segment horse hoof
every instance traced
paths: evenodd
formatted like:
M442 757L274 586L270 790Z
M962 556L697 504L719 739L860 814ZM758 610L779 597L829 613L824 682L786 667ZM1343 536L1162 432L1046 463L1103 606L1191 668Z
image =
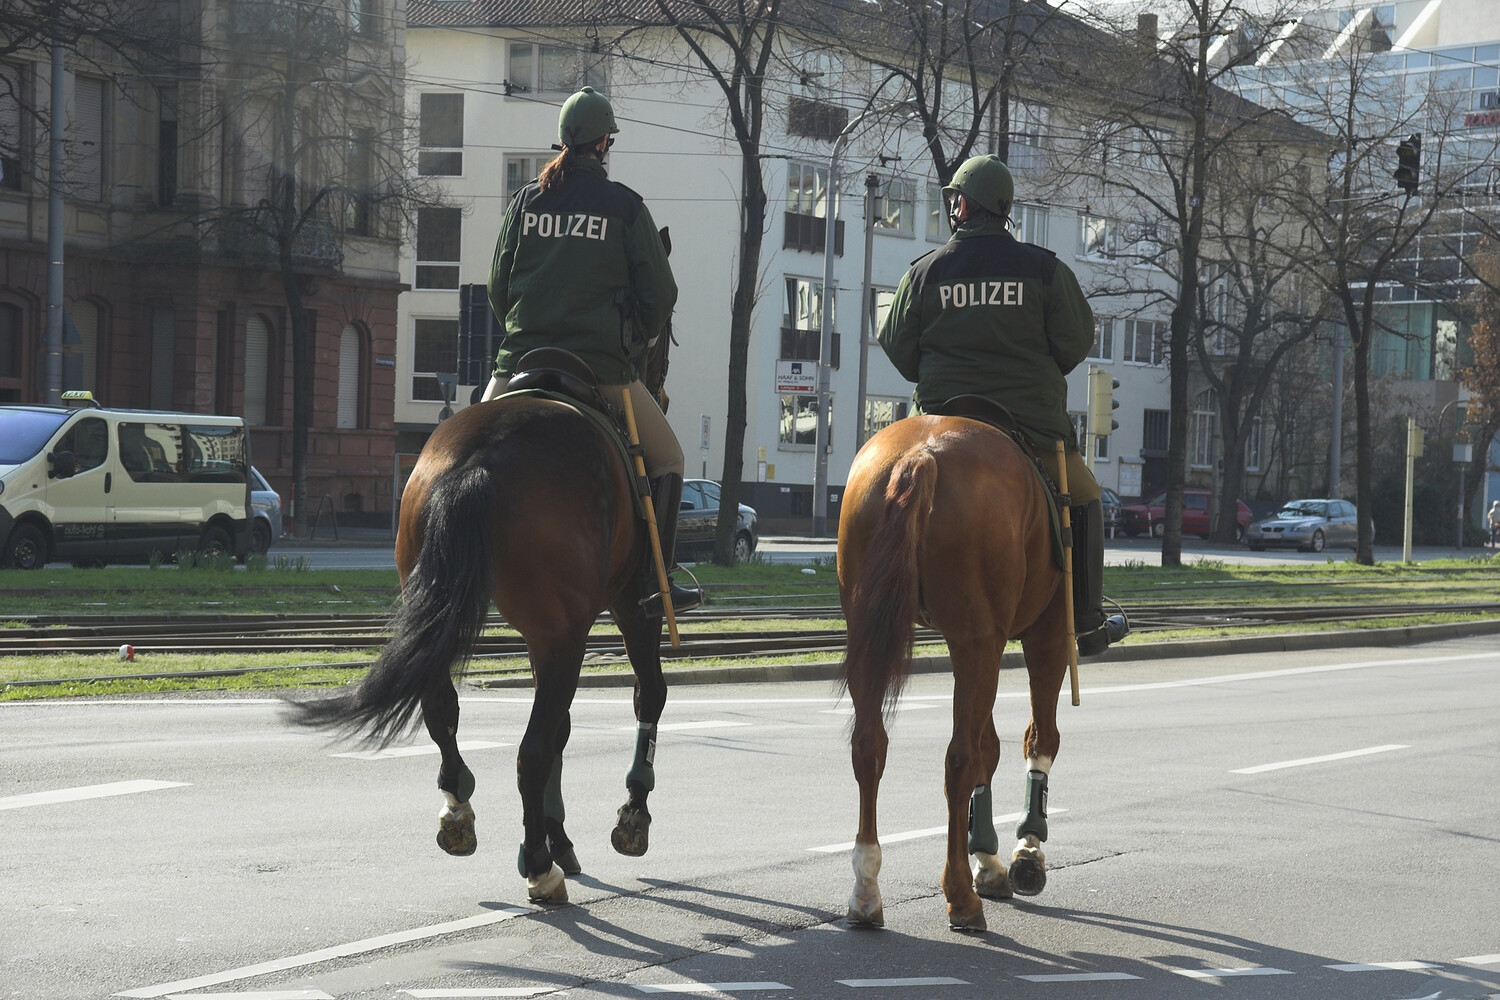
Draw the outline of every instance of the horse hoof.
M981 904L971 915L955 914L950 907L949 918L949 929L954 932L963 933L981 934L987 932L987 925Z
M1041 850L1031 847L1024 847L1016 849L1009 870L1009 879L1015 893L1024 896L1034 896L1041 893L1046 883L1045 860Z
M859 908L851 904L847 911L847 919L852 928L884 928L883 906L877 903L867 910Z
M568 902L567 889L563 871L555 862L548 872L540 876L528 876L527 881L528 898L533 902L545 904L560 904Z
M579 875L582 869L574 850L571 846L560 850L554 849L552 853L554 861L563 872L565 876L571 877Z
M974 887L977 894L985 898L1000 900L1013 898L1013 890L1006 870L995 856L981 853L975 855L977 861L974 876Z
M439 817L439 830L436 838L438 844L443 851L454 856L468 856L474 854L477 847L477 839L474 826L475 814L468 801L454 806L445 806Z
M618 824L611 834L611 845L620 854L633 857L639 857L646 854L649 846L649 828L652 817L643 809L633 808L627 804L621 807L618 813Z

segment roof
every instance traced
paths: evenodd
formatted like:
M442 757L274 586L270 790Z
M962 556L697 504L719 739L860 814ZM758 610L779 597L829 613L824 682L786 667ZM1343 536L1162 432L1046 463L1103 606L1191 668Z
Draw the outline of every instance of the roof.
M407 0L408 28L441 27L535 27L588 26L602 24L664 23L654 0Z

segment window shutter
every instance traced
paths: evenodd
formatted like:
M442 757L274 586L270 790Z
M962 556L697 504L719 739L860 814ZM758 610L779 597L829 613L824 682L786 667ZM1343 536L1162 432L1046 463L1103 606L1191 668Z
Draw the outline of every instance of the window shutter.
M358 413L360 370L360 336L354 325L346 325L341 333L339 355L337 428L358 428Z
M152 312L150 406L155 409L172 409L175 342L175 315L172 307L156 307Z
M245 369L244 384L244 414L247 422L253 425L262 425L266 423L268 369L269 361L269 332L267 324L263 317L256 315L250 317L246 325Z
M104 138L104 105L106 81L78 76L75 80L73 131L74 196L84 201L99 201L103 194Z

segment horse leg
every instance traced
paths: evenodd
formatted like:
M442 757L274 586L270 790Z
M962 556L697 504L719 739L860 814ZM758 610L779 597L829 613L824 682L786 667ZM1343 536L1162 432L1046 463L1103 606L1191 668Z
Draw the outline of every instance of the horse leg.
M1046 880L1045 856L1040 846L1048 836L1046 806L1050 769L1060 745L1060 735L1057 725L1057 702L1067 665L1065 630L1060 626L1055 629L1045 629L1043 636L1024 638L1023 645L1030 682L1031 719L1024 733L1023 744L1027 768L1024 805L1025 814L1016 829L1017 842L1009 870L1009 878L1015 893L1032 897L1043 890Z
M437 842L444 851L454 856L467 856L475 853L477 842L474 826L475 817L470 801L475 785L475 779L459 754L456 737L459 709L457 692L450 679L444 677L429 684L421 699L423 717L430 736L439 749L441 760L437 783L445 799L445 805L440 813Z
M522 802L524 836L518 860L518 870L527 880L529 898L534 902L561 903L568 901L563 869L555 862L547 841L545 799L554 774L559 738L577 683L583 655L582 641L571 642L553 651L533 644L531 654L536 686L532 710L517 756L517 780Z
M882 714L883 691L851 669L849 675L849 691L855 712L851 744L851 761L859 789L859 824L851 859L855 880L847 908L847 918L852 926L880 927L884 924L883 905L877 880L881 865L881 854L876 823L878 790L886 761L889 741Z
M985 782L975 787L970 802L969 837L968 848L975 861L974 886L978 896L994 899L1010 899L1013 895L1006 868L998 858L999 836L993 823L992 788L993 776L999 761L1000 745L991 714L981 734L981 774Z
M654 760L657 738L657 726L665 704L667 689L660 662L661 616L648 615L630 596L631 590L627 588L627 598L610 611L622 635L636 678L634 688L634 710L637 721L636 741L632 763L626 775L627 801L617 812L617 825L611 833L611 844L618 853L634 857L642 856L648 851L651 817L647 805L648 795L655 787Z
M563 753L571 732L570 714L565 712L559 725L554 757L543 797L543 818L549 850L554 860L567 876L575 876L581 873L581 866L576 856L573 843L564 831L565 811L562 790Z
M955 682L953 715L954 729L945 761L945 789L949 816L946 859L942 879L951 930L978 933L987 929L981 901L975 890L973 873L969 867L971 808L975 790L987 779L984 733L993 728L992 711L997 686L1000 651L991 640L949 642ZM998 744L992 752L998 757ZM979 848L991 846L980 842Z

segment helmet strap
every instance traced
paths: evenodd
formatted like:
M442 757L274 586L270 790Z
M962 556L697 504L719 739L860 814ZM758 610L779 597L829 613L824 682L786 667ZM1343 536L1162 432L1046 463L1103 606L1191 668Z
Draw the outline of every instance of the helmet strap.
M958 193L949 201L947 215L950 226L950 231L956 231L967 217L968 213L968 206L966 198L962 193Z

